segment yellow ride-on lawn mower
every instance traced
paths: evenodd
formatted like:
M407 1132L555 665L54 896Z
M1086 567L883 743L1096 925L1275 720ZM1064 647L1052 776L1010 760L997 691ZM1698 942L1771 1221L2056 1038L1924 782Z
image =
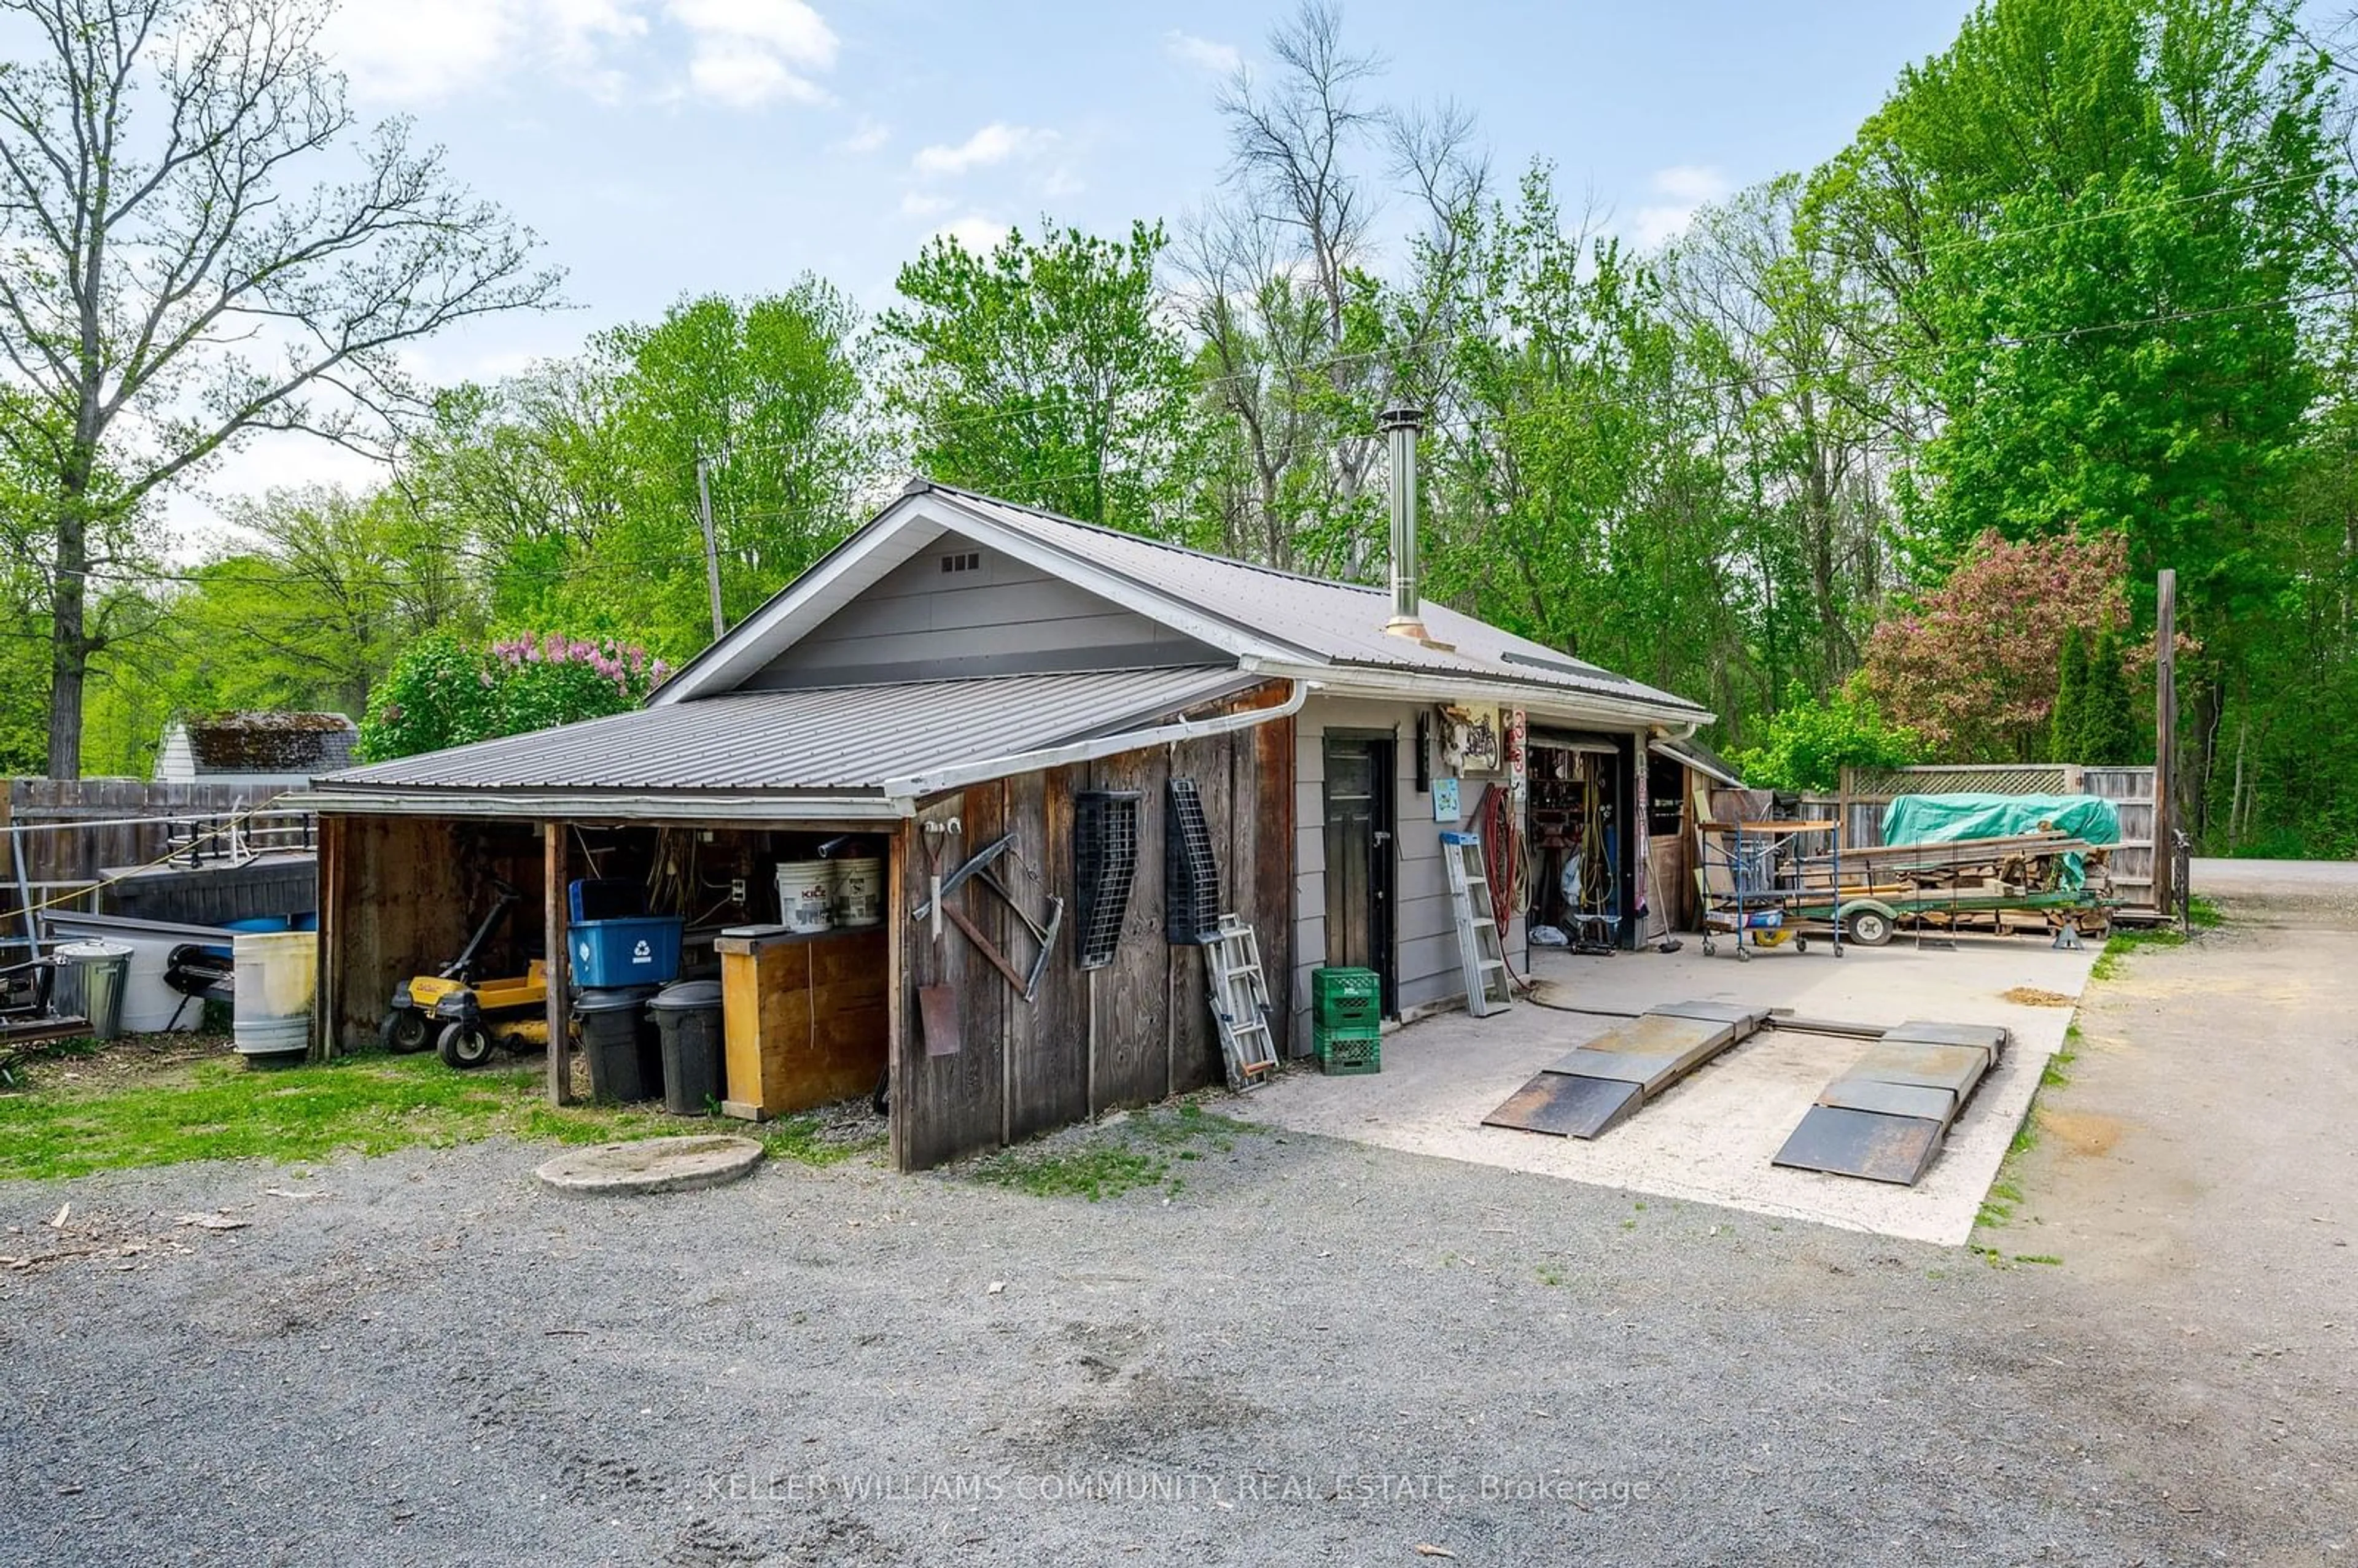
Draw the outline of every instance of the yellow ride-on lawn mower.
M495 880L496 895L492 908L459 956L434 976L416 976L397 985L379 1032L389 1052L414 1054L433 1043L446 1065L461 1070L481 1067L492 1059L495 1039L516 1050L546 1045L546 972L544 959L530 959L522 977L479 979L477 972L485 946L521 900L515 888Z

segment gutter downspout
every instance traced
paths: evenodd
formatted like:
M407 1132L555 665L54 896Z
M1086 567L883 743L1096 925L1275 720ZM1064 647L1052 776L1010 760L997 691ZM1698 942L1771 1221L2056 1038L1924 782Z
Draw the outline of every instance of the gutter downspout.
M1060 746L977 762L884 781L882 789L904 815L914 815L918 798L948 792L967 785L1143 749L1242 731L1298 714L1317 682L1295 679L1289 698L1278 707L1243 710L1195 720L1184 720L1147 730L1127 731Z

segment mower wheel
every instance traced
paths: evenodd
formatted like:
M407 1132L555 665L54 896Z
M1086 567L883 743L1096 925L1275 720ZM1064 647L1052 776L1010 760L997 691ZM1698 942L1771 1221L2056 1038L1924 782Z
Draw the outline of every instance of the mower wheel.
M492 1039L487 1031L479 1024L453 1022L443 1029L438 1041L438 1050L442 1061L452 1069L468 1070L481 1067L490 1062L493 1048Z
M413 1008L398 1008L388 1011L381 1023L380 1033L382 1042L390 1054L411 1054L425 1051L433 1041L428 1021L422 1012Z

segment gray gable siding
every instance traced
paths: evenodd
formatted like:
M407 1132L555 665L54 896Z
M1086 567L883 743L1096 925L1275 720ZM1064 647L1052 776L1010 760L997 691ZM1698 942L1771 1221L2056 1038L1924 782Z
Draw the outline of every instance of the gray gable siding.
M946 534L919 555L893 569L746 681L742 689L783 689L860 682L894 682L988 675L1231 663L1228 655L1036 568L953 534ZM972 569L945 570L944 561L974 558Z

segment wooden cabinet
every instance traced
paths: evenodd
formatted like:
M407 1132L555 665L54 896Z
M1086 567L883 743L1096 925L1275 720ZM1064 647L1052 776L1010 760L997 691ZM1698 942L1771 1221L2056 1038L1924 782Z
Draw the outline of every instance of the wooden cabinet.
M758 1120L872 1092L886 1065L889 1036L886 926L808 935L772 932L722 935L715 944L721 968L727 1114Z

